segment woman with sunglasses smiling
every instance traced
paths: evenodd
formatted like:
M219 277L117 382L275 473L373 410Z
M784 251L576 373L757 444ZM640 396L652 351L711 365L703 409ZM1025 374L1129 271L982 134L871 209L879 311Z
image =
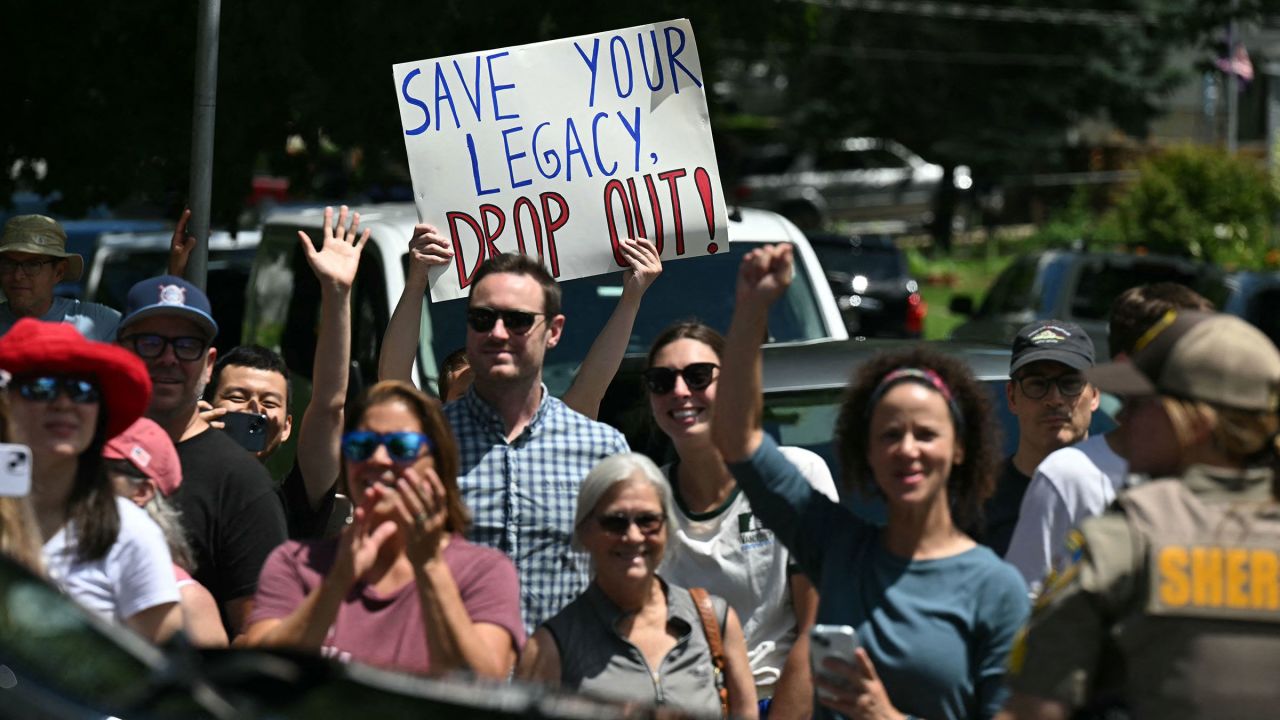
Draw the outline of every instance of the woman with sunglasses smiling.
M670 554L662 569L665 578L682 585L699 585L728 600L742 617L761 713L773 718L802 718L812 713L812 696L808 665L808 634L817 605L817 593L804 575L795 572L787 551L756 518L748 498L743 495L711 438L710 426L725 339L711 327L692 320L670 326L655 339L643 374L655 423L671 440L679 459L662 470L671 483L675 502L670 543L679 550ZM788 447L781 450L817 491L836 499L834 482L824 460L807 450Z
M43 543L43 555L49 578L85 607L101 616L122 623L153 642L162 641L182 626L178 591L168 547L161 531L142 509L116 495L101 456L106 440L125 430L142 415L150 400L151 382L143 362L122 347L85 340L71 325L22 319L0 341L0 367L12 376L7 387L14 439L31 447L33 461L32 502Z
M590 555L594 578L585 592L535 632L521 658L517 676L607 699L673 706L681 710L704 715L721 714L723 701L732 717L756 718L756 700L742 629L735 613L723 599L711 596L712 614L723 639L724 673L716 677L704 623L690 591L661 579L657 571L663 560L669 533L667 523L672 511L671 489L659 469L644 455L631 453L609 456L594 467L582 483L576 504L574 544Z
M438 402L406 383L386 380L371 387L356 408L349 408L348 429L342 439L345 481L357 506L353 519L337 539L286 543L271 554L262 571L246 636L247 645L285 646L320 652L325 656L413 673L439 675L462 669L499 680L508 676L524 638L515 568L504 554L463 540L469 520L457 486L458 450Z
M852 657L827 659L814 679L820 703L815 716L886 720L919 716L934 720L994 717L1004 701L1006 664L1015 636L1030 612L1025 585L1017 571L959 529L981 513L981 503L993 491L996 455L992 413L985 393L963 361L922 346L879 355L858 369L839 411L836 446L848 485L884 496L888 519L884 527L871 526L847 508L815 493L761 427L763 409L760 340L765 334L769 308L791 281L792 247L784 245L755 249L744 258L737 283L735 312L725 350L736 362L722 375L722 396L713 420L715 442L763 521L787 545L800 568L819 585L818 623L853 626L859 645Z

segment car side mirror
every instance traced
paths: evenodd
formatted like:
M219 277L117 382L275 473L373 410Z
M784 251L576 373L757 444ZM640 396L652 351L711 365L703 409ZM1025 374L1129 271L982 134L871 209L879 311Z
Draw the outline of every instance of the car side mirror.
M973 316L975 312L973 298L966 295L956 295L951 298L948 306L950 311L954 314L968 316Z

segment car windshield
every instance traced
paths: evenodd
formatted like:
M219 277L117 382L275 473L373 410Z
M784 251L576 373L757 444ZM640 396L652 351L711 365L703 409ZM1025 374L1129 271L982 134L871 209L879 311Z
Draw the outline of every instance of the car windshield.
M732 313L736 278L741 258L758 244L739 241L731 244L729 253L665 263L663 274L646 294L627 345L627 354L647 352L650 342L666 327L677 320L696 318L726 333ZM611 315L622 292L620 272L562 282L563 304L566 316L565 332L559 345L547 353L543 377L553 394L559 395L569 386L583 358ZM799 271L783 299L770 308L769 341L780 342L817 340L827 336L813 289L806 274ZM438 360L465 344L464 301L429 303L432 331L431 348L424 348Z
M1117 296L1132 287L1161 282L1172 282L1195 288L1202 286L1202 278L1196 273L1181 266L1158 263L1139 263L1120 265L1093 263L1082 268L1076 280L1071 309L1072 317L1080 319L1103 320L1109 316L1112 303Z
M902 257L896 250L887 248L854 247L849 245L823 244L814 243L814 249L825 272L845 273L851 275L861 275L873 280L884 280L903 277L907 274Z

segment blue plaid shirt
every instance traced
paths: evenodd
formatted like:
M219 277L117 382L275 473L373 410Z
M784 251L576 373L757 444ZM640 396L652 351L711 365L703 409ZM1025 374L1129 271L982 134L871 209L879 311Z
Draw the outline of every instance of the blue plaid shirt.
M630 450L619 430L585 417L549 394L544 384L541 403L530 423L514 441L508 444L503 419L471 389L465 396L445 406L444 411L458 440L460 451L459 485L462 497L473 518L469 540L501 550L513 560L520 578L523 621L530 633L577 597L590 582L588 557L571 547L578 490L587 473L602 458Z

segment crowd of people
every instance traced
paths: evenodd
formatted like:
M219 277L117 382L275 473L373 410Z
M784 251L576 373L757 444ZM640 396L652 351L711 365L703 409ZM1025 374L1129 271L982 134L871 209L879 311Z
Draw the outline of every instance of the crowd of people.
M1014 339L1004 401L1018 424L1017 450L1002 459L992 399L963 361L923 344L877 355L852 376L833 429L841 476L808 449L780 446L763 429L762 352L770 307L792 282L792 246L757 248L742 259L727 336L693 318L674 323L652 341L643 375L653 423L671 442L675 460L660 467L595 415L623 358L643 296L662 272L657 248L645 239L623 241L624 292L563 398L551 396L541 378L544 356L572 327L558 284L534 257L500 254L479 266L466 305L466 346L442 361L438 388L419 389L410 377L429 269L453 257L445 236L424 223L407 242L407 281L382 343L378 381L348 404L352 285L368 233L345 207L326 211L322 238L298 238L321 289L312 393L295 427L290 370L275 349L243 345L220 355L211 345L219 330L205 293L180 277L192 242L178 223L168 274L137 282L120 310L53 297L54 284L83 270L56 221L36 215L12 218L0 238L0 436L32 449L31 495L0 498L0 551L51 581L88 610L160 644L181 632L196 646L281 647L428 677L456 674L536 683L626 703L665 705L694 715L785 718L933 719L1102 717L1265 717L1277 698L1271 671L1280 665L1280 351L1262 334L1179 284L1142 285L1116 298L1111 318L1112 363L1097 364L1092 341L1078 325L1050 318L1026 325ZM857 650L810 666L811 632L818 625L851 627ZM263 416L261 449L249 451L222 429L244 411ZM840 501L851 491L883 500L887 522L873 525ZM297 459L278 484L263 464L296 434ZM1090 438L1090 420L1104 404L1120 405L1117 430Z

